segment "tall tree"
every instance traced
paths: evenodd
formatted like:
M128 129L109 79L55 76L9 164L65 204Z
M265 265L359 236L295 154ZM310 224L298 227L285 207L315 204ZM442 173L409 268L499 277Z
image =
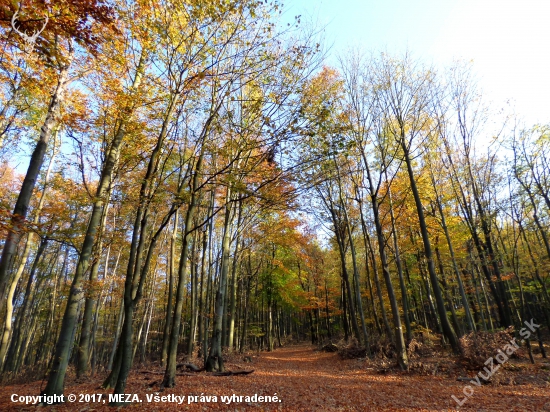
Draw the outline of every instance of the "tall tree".
M69 0L56 3L51 9L40 2L28 2L29 9L22 10L19 4L16 9L13 3L7 8L1 7L0 24L10 22L23 39L23 45L31 41L43 63L45 69L49 71L54 80L47 111L41 127L39 137L30 159L28 168L12 213L11 228L6 238L0 261L0 301L4 301L6 284L14 258L14 253L24 231L24 225L32 195L38 176L43 164L48 145L57 122L59 110L63 102L70 77L69 71L74 57L76 45L93 50L102 39L94 33L97 23L107 28L113 17L113 9L101 0L83 3ZM46 25L39 30L33 32L37 37L25 35L25 30L30 30L45 21Z

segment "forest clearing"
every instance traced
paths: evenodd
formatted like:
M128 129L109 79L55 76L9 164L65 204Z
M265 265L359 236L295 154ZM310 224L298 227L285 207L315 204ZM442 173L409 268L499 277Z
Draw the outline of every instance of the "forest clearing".
M351 49L331 61L320 28L284 14L282 3L253 0L55 0L0 0L0 384L0 404L7 410L53 403L51 410L105 410L122 406L164 410L182 403L192 408L280 410L378 410L382 409L455 410L549 409L550 277L550 124L526 124L512 111L485 100L471 61L458 60L440 68L412 55Z

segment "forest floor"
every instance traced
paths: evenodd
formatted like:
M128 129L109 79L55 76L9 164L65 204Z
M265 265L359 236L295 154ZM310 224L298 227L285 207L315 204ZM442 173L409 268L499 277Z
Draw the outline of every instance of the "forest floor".
M342 360L337 353L322 352L310 345L285 346L272 352L262 352L246 360L242 355L233 355L226 364L226 369L234 371L254 368L253 374L232 376L212 376L202 372L177 377L176 388L157 393L162 371L157 367L138 367L131 372L126 392L137 395L141 401L128 404L123 410L138 409L156 411L183 410L280 411L366 411L397 410L436 411L468 410L485 411L550 411L550 386L548 379L547 365L539 361L534 366L523 360L512 360L512 371L517 375L508 384L473 386L474 393L460 406L451 398L464 399L463 389L468 383L455 380L462 373L450 366L457 363L452 358L427 360L441 365L428 375L380 369L362 359ZM107 406L109 391L98 389L101 382L100 377L77 383L69 377L64 395L103 394L100 402L77 402L48 406L40 409L46 411L112 411L118 409ZM13 393L19 396L38 395L43 382L36 381L31 383L3 386L0 397L0 411L36 411L37 407L9 401ZM186 396L180 405L173 399L148 400L148 396L174 396ZM267 402L252 398L256 395L278 397ZM230 397L234 394L241 397L228 404L228 398L222 403L222 396ZM195 395L197 402L188 404L189 395ZM208 402L203 398L217 396L217 402Z

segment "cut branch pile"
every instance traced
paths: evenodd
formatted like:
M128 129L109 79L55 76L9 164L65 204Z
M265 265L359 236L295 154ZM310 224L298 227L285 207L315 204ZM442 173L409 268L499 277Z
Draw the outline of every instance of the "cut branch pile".
M371 345L371 351L376 358L383 359L394 358L396 354L395 345L391 342L386 339L380 339Z
M321 351L332 353L334 352L338 352L339 348L337 345L331 342L327 344L326 344L321 347Z
M191 363L183 363L181 364L177 364L177 369L184 368L192 372L201 372L205 370L205 368L200 368L195 365Z
M356 339L352 339L347 345L338 346L338 355L343 359L350 359L365 358L367 354L367 349L359 344L359 343Z
M504 330L496 332L472 332L464 336L460 339L461 357L461 361L463 365L472 369L481 369L485 366L485 362L490 358L495 356L498 352L513 340L513 326ZM518 356L516 352L513 356Z

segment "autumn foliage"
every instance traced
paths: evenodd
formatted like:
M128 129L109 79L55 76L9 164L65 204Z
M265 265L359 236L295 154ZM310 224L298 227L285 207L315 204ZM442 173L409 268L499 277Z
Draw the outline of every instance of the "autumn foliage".
M439 71L411 57L349 52L335 68L325 64L317 30L300 23L282 25L283 5L276 1L21 0L0 2L0 377L3 384L28 383L36 395L61 396L69 389L116 394L164 391L231 392L282 392L284 410L379 408L390 395L397 408L448 408L443 392L515 338L523 357L512 360L544 381L550 317L550 174L550 127L542 125L521 128L499 121L477 88L467 64L459 63ZM515 330L529 317L541 327L526 340ZM525 406L537 405L537 382L526 390ZM436 392L439 400L430 400L423 390Z

